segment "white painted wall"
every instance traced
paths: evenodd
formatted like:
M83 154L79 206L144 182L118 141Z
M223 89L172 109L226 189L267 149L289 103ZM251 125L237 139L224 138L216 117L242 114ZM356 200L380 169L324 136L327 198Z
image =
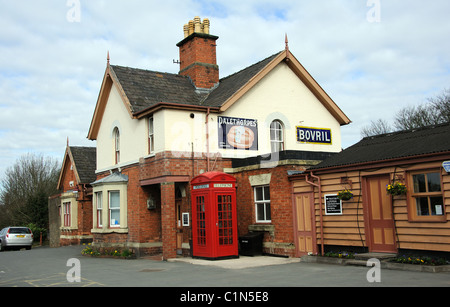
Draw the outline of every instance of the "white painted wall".
M282 121L285 127L284 136L286 150L318 151L323 152L341 152L341 139L340 124L326 109L322 104L309 90L285 63L281 63L238 101L220 116L224 116L253 119L258 119L258 152L247 151L218 149L217 136L217 116L212 120L210 129L212 137L211 150L221 152L224 157L233 156L244 157L250 155L258 155L270 153L270 125L272 121L277 119ZM332 133L332 145L311 144L297 143L296 126L302 126L331 129Z
M132 120L132 119L116 87L113 85L105 110L102 120L97 138L97 171L112 167L115 163L114 148L114 140L113 131L115 127L118 127L120 132L120 162L118 165L126 164L139 158L146 155L148 150L148 122L145 120Z

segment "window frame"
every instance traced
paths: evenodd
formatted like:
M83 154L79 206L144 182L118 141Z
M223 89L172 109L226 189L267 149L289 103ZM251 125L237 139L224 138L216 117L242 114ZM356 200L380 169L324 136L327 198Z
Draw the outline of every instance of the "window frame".
M71 227L71 202L64 202L63 205L63 227Z
M283 122L277 119L278 120L273 120L270 125L269 134L270 142L270 146L271 152L280 152L285 150L284 137L284 127ZM274 132L274 138L272 138L272 132ZM278 127L275 127L274 124L279 125ZM281 139L277 139L280 135Z
M272 221L271 216L270 185L258 185L260 186L255 186L253 187L253 191L255 210L255 219L256 223L271 223ZM263 205L263 219L259 219L259 208L258 210L259 205ZM260 200L257 199L257 189L262 189L262 199ZM269 197L267 199L265 193L265 188L268 188L269 193Z
M109 224L109 228L120 228L121 216L120 217L121 211L121 198L120 200L121 195L120 190L109 190L108 193L108 206ZM118 195L119 206L117 207L112 208L111 205L111 194L113 193L117 193ZM118 211L119 219L119 223L117 224L113 224L112 221L112 215L113 211Z
M148 119L148 132L149 130L148 137L148 143L149 149L148 147L149 153L149 154L153 154L155 152L154 131L154 117L152 116L151 115Z
M96 227L98 228L102 228L103 226L103 192L101 191L97 192L95 192L95 197L97 216L97 223Z
M446 222L446 215L442 173L441 173L440 169L436 169L432 169L420 170L414 171L409 173L408 178L410 188L408 189L409 215L409 221L414 222ZM431 211L431 202L430 197L442 197L442 215L432 215L430 209ZM439 181L440 187L440 191L429 192L428 181L427 174L438 174ZM426 192L415 192L414 177L415 175L425 175L425 184ZM420 198L425 198L426 196L428 203L428 215L418 215L418 207L417 200Z
M113 131L114 141L114 154L115 164L119 164L120 162L120 132L118 127L115 127Z

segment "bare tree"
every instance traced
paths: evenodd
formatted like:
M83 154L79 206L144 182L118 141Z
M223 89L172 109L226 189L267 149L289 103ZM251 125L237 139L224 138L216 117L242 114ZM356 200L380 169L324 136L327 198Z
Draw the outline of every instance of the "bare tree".
M416 106L409 106L402 109L396 114L394 123L393 125L396 130L407 130L450 122L450 89L445 89L442 94L434 98L429 98L427 103ZM361 136L364 137L387 133L393 131L390 125L383 119L380 119L376 121L371 121L371 124L361 129Z
M440 117L440 121L445 122L450 122L450 88L445 90L444 90L442 94L437 96L433 98L428 99L431 104L438 112Z
M5 171L5 178L1 180L0 191L0 223L2 226L34 223L46 228L45 221L47 209L43 201L56 192L57 181L59 177L59 164L56 160L39 155L31 154L27 154L18 159L16 163Z
M367 126L362 128L361 133L361 137L365 137L387 133L392 132L392 129L387 121L382 119L379 119L375 121L372 120L370 125Z
M408 130L442 123L439 111L430 104L424 104L422 105L405 107L398 112L395 118L395 122L394 124L397 130Z

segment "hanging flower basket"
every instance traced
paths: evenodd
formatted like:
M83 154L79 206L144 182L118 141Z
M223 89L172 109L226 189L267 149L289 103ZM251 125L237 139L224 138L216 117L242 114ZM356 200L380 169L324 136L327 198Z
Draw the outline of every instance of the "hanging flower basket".
M353 194L350 190L346 189L345 190L339 191L337 197L342 200L345 201L349 200L353 198Z
M395 182L392 184L388 184L386 187L387 193L394 196L401 195L405 195L407 191L407 188L405 184L399 182Z

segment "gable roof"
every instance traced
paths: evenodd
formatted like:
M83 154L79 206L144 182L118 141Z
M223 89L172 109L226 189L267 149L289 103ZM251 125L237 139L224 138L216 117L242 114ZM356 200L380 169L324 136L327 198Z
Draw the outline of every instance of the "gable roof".
M137 114L150 107L162 102L189 105L196 105L200 103L201 95L195 92L195 88L188 77L175 74L165 73L126 67L111 65L110 72L120 84L126 95L130 104L130 110L132 114Z
M217 88L209 94L204 103L206 105L214 107L220 107L241 89L253 78L259 74L279 53L277 53L240 71L233 74L220 80L220 82Z
M450 153L450 123L435 125L422 128L402 131L368 137L361 140L361 141L339 153L327 159L321 163L311 168L314 170L367 164L373 165L374 162L379 162L416 157L420 156L443 153Z
M129 113L132 118L143 118L161 108L171 108L195 110L204 110L208 109L212 112L224 112L279 64L284 61L312 92L341 125L349 124L350 120L312 77L288 49L286 49L271 56L240 71L220 80L217 86L209 90L195 88L189 77L176 74L165 73L113 65L108 62L99 96L87 138L92 140L96 139L99 127L112 86L116 86Z
M95 172L96 168L96 147L87 147L67 146L63 162L63 166L61 170L57 188L59 191L62 187L66 161L70 161L73 166L73 170L78 184L89 184L96 180L96 176Z

